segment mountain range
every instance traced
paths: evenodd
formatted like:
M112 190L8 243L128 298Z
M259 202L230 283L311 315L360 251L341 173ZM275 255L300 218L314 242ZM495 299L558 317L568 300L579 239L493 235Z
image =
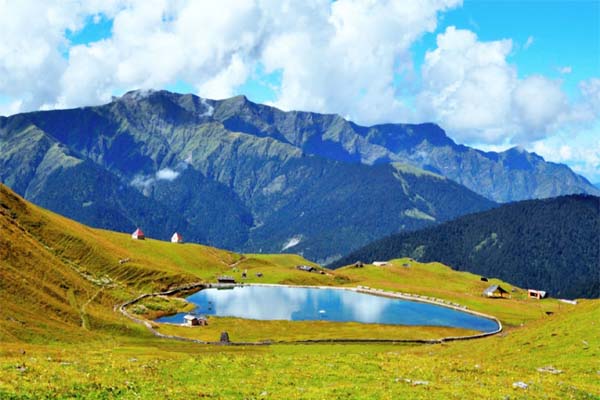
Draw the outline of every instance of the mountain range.
M552 297L577 297L600 298L600 198L588 195L571 195L548 199L523 201L509 204L487 211L461 217L449 222L417 231L394 235L377 241L335 262L331 267L340 267L358 261L388 260L399 257L411 257L422 262L439 261L457 270L474 272L481 275L509 280L523 287L548 291Z
M242 96L218 101L161 91L132 91L102 106L28 113L0 118L0 180L29 200L88 225L121 231L132 231L138 225L150 236L165 239L178 230L188 240L240 251L269 252L292 251L324 264L376 239L397 232L416 229L496 206L495 202L579 192L600 193L595 187L565 166L546 162L539 156L515 148L502 153L486 153L453 143L436 124L390 124L362 127L339 116L295 111L287 112L251 102Z
M600 195L600 190L583 177L576 174L567 166L546 161L537 154L528 152L517 146L503 152L485 152L455 143L439 126L431 123L415 124L381 124L368 127L358 125L337 115L294 111L284 112L275 108L253 103L242 96L224 101L232 105L226 113L215 112L213 117L222 122L227 129L248 133L261 137L271 137L299 148L303 153L317 155L327 159L371 165L401 162L444 176L496 202L507 202L535 198L547 198L566 194L583 193ZM223 103L206 100L206 104L218 107Z

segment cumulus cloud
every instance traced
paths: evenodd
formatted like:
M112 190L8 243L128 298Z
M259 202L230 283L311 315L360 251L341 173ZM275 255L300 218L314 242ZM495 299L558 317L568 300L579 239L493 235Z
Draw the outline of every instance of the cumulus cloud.
M516 67L508 62L507 58L513 49L513 42L509 39L494 41L480 41L475 33L449 26L445 31L437 36L437 48L426 53L422 69L423 87L417 97L417 107L421 119L432 119L448 129L451 135L462 142L472 143L499 144L507 141L517 144L526 144L547 136L552 132L598 118L598 111L592 111L592 101L600 87L592 80L581 84L582 97L580 101L570 104L561 86L563 82L538 75L519 78Z
M31 0L14 1L0 0L0 93L15 99L8 111L32 110L50 106L54 104L61 90L60 85L61 77L69 62L62 55L69 45L65 32L78 30L82 28L88 16L101 13L112 17L117 8L116 1L103 1L95 0L88 2L66 2L58 0L39 1Z
M260 67L268 72L281 71L282 80L274 104L286 109L303 109L326 112L337 112L363 122L397 119L408 111L395 95L394 78L397 71L406 67L410 46L425 33L436 29L438 13L460 5L461 0L387 0L376 2L368 0L313 0L304 2L263 0L227 0L216 2L149 0L115 0L107 3L97 0L82 5L56 1L45 2L41 13L39 1L1 2L0 71L7 81L0 85L0 92L18 99L25 93L21 110L88 105L107 102L115 92L138 88L160 88L181 80L195 87L199 95L214 98L230 97ZM114 18L111 37L92 43L71 46L65 37L65 30L80 30L87 18L101 14ZM32 48L24 59L5 57L7 53L17 53L20 47ZM14 45L4 44L17 38Z
M311 21L309 29L297 25L279 35L272 37L267 41L261 60L268 72L282 70L282 80L276 105L285 109L303 109L319 111L332 111L333 105L336 112L363 123L378 122L385 120L397 120L408 112L406 106L397 98L393 83L395 74L401 66L401 61L408 58L410 46L426 32L432 32L437 27L437 13L457 5L456 1L342 1L333 2L328 13L316 12L317 18Z
M541 76L532 76L518 82L512 94L513 102L514 117L518 124L515 137L525 142L537 139L546 136L547 130L555 126L560 121L561 113L568 107L566 96L561 89L560 82L551 80Z
M474 32L448 27L445 32L437 36L437 48L426 53L422 71L423 88L417 97L417 106L422 118L435 120L457 135L459 140L470 141L483 137L485 142L499 141L504 138L507 123L511 114L512 92L515 87L517 76L516 69L507 63L506 58L512 48L512 40L504 40L489 42L480 42Z

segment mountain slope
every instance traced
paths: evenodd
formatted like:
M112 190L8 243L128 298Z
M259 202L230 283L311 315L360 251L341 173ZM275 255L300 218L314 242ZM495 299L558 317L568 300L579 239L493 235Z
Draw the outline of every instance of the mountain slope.
M360 260L367 261L391 259L401 256L409 256L422 261L439 261L458 270L464 270L513 282L519 286L545 290L555 297L600 297L600 198L592 196L573 195L551 199L526 201L507 205L488 211L462 217L438 226L410 233L395 235L375 242L334 263L333 268Z
M150 237L166 239L177 229L187 240L242 251L266 252L291 251L322 262L330 261L379 237L400 231L414 229L494 206L492 202L441 176L397 164L368 165L345 162L307 153L290 134L273 131L268 119L258 128L243 120L248 107L271 111L239 97L218 102L164 92L132 92L104 106L23 114L0 119L0 180L30 200L89 225L128 232L140 225ZM326 120L331 117L315 115L310 118ZM313 148L325 149L321 143Z
M333 114L328 115L306 112L284 112L274 108L252 103L241 96L218 102L209 101L214 108L214 118L222 122L226 128L286 141L300 148L303 152L341 161L374 164L393 162L404 162L443 175L495 201L504 202L535 198L553 197L566 194L585 193L600 195L600 190L584 178L576 174L565 165L547 162L541 157L518 148L513 148L503 152L485 152L457 144L449 138L439 126L430 123L418 124L384 124L368 127L360 126Z

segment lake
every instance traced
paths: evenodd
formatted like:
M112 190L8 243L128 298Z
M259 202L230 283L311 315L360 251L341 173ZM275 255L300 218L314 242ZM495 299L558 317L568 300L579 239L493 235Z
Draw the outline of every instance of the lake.
M274 286L243 286L230 289L204 289L186 298L196 306L194 313L202 315L262 320L287 320L296 321L317 320L404 325L441 326L470 329L485 332L495 331L498 327L495 321L446 307L431 304L385 297L335 288L309 288ZM185 312L160 318L156 322L182 323Z

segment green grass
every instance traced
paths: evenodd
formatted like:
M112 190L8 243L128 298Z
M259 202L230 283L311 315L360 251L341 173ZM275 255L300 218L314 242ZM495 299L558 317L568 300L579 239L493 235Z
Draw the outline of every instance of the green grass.
M165 398L182 399L204 396L210 398L263 398L286 399L358 398L369 399L407 398L426 399L502 398L523 399L597 399L600 392L600 339L597 332L600 316L598 301L586 301L568 310L563 310L549 319L535 322L523 328L512 328L503 335L472 342L459 342L440 345L281 345L258 347L205 346L146 338L93 341L82 345L61 346L55 345L44 346L24 344L20 346L0 345L0 398L84 397L97 398ZM539 372L537 368L551 366L564 372L557 375ZM512 383L522 381L530 385L527 390L513 388ZM414 385L413 381L427 381L428 385ZM28 367L23 373L16 366Z
M127 235L91 229L28 204L0 185L0 385L0 399L81 398L110 399L192 398L347 399L385 399L400 398L433 399L495 398L526 399L600 399L600 300L588 300L574 306L551 300L526 300L524 290L496 280L482 283L477 275L456 272L438 263L422 264L401 258L388 267L345 268L325 275L297 271L294 265L309 262L293 255L242 255L198 245L179 245L152 240L132 241ZM507 328L500 335L480 340L429 345L342 344L247 346L208 346L155 338L145 327L132 322L113 310L116 305L146 292L163 290L184 283L212 280L224 272L239 279L246 268L249 282L355 286L360 285L444 299L499 317ZM320 322L250 321L212 317L208 327L192 328L161 326L158 331L216 339L221 330L229 331L232 340L326 338L340 335L423 337L446 336L445 328L414 328ZM181 309L177 300L149 299L141 303L156 315ZM512 299L488 299L481 296L483 288L497 282L511 291ZM550 365L564 372L554 375L536 370ZM528 390L513 388L513 382L527 382ZM428 381L427 385L415 385L415 381ZM119 259L131 259L120 265Z
M401 326L377 324L366 324L350 322L345 323L325 321L270 321L252 320L224 317L208 317L208 326L196 327L192 328L173 324L155 324L158 331L164 334L215 342L219 340L221 332L228 332L231 341L238 342L247 342L278 341L289 342L296 341L336 339L391 339L404 340L427 339L439 339L444 337L473 335L481 332L463 329L441 327L407 326Z
M545 317L546 311L555 312L561 305L556 299L549 299L541 301L527 299L525 290L496 279L491 279L487 282L480 281L481 276L465 272L458 272L440 263L420 263L408 258L390 261L391 266L378 267L366 264L364 268L355 268L351 266L336 270L337 273L346 275L351 282L351 286L360 285L407 293L413 293L454 302L467 306L473 310L496 316L506 325L518 325ZM511 293L511 299L492 299L481 296L484 289L493 284L499 284Z
M151 297L147 297L128 307L126 310L136 317L140 318L145 318L149 320L153 320L166 315L170 315L178 313L191 311L194 309L194 305L180 298L172 296L171 297L163 296L153 296Z

